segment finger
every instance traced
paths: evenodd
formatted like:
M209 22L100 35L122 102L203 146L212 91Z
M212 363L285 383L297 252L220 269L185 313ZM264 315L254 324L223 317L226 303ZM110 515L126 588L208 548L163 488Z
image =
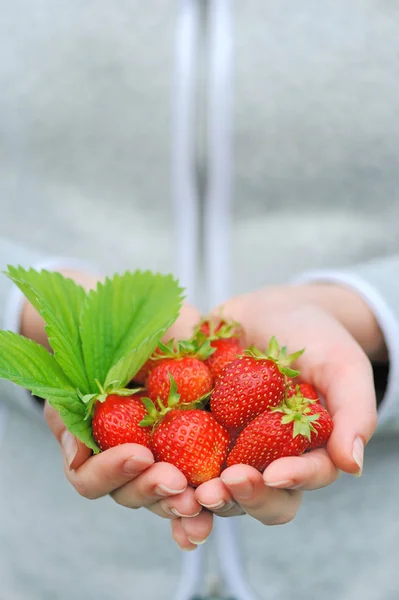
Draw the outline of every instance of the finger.
M216 478L200 485L195 491L195 496L200 505L219 516L235 516L243 514L242 508L235 502L230 493L220 478Z
M326 449L317 449L298 457L287 457L276 460L267 467L263 474L263 478L266 485L273 488L291 489L312 490L318 489L329 485L335 481L339 476L340 472L335 466L327 452Z
M190 543L197 546L205 543L211 533L213 525L213 514L208 511L204 510L196 518L182 518L181 523L184 530Z
M67 478L70 482L81 495L89 499L95 499L104 496L125 485L130 481L138 476L154 464L154 458L149 450L143 446L136 444L124 444L110 449L97 455L91 456L78 469L71 469L65 464L65 473Z
M77 469L92 455L92 451L67 430L58 412L46 402L44 408L44 417L50 429L57 440L60 444L64 459L65 462L70 469Z
M185 302L182 307L178 318L168 331L165 337L165 340L173 338L177 340L189 339L192 336L194 328L198 323L200 319L200 313L194 306L186 302Z
M197 516L201 512L202 507L196 499L194 490L190 485L185 491L177 495L168 497L165 499L159 500L151 505L147 506L148 510L163 518L174 518L183 517L192 518Z
M172 536L182 551L192 551L197 549L197 545L193 544L189 541L188 537L183 527L181 518L178 518L171 521Z
M241 506L245 512L265 525L275 525L288 523L294 518L299 508L302 497L302 492L271 488L265 485L262 475L253 468L245 465L235 465L225 470L221 475L221 479L228 489L233 497Z
M137 508L154 504L158 500L183 493L187 487L187 481L183 474L174 466L168 463L154 463L151 467L132 481L115 490L111 495L116 502L121 505L130 508Z

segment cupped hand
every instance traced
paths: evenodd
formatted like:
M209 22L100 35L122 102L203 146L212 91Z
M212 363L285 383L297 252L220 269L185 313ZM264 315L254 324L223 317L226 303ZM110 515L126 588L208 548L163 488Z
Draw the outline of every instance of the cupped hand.
M369 348L377 348L382 340L370 339L379 334L371 315L367 315L364 303L354 295L348 296L348 290L342 290L342 296L336 291L337 313L332 309L334 305L315 288L295 286L267 289L233 299L224 305L222 314L242 323L246 332L245 346L253 344L261 349L265 349L271 336L275 335L280 345L287 345L289 353L305 347L305 352L296 363L301 372L302 379L314 385L321 395L326 406L333 418L334 428L326 448L314 450L299 457L282 458L271 463L262 475L250 466L236 465L225 470L219 478L205 483L196 490L195 497L202 506L221 516L231 516L245 512L267 525L286 523L294 518L301 503L302 491L317 489L333 483L342 471L359 476L363 468L364 448L374 432L377 422L376 402L371 363L360 343ZM364 329L360 325L361 339L357 339L344 324L351 323L350 316L342 312L342 303L358 315L365 312ZM366 327L375 328L369 335L365 332Z
M64 469L66 477L79 494L88 499L95 499L109 494L120 506L131 508L144 507L163 518L172 519L172 532L179 546L185 550L191 550L208 537L212 528L212 515L201 506L196 499L194 489L189 486L185 477L176 467L167 463L155 463L152 453L146 447L136 444L125 444L111 448L97 455L92 455L91 451L67 430L57 411L46 403L44 412L46 421L53 434L60 444L64 460ZM198 310L185 303L178 319L168 332L167 338L185 339L190 336L200 317Z

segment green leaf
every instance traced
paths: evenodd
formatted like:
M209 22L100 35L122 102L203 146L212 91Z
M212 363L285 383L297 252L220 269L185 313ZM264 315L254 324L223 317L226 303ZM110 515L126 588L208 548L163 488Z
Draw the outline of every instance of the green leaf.
M135 271L108 278L87 295L81 316L81 337L86 370L90 385L94 385L97 378L107 389L112 381L115 389L125 387L153 352L162 336L178 317L182 301L182 290L172 276L155 275L149 272Z
M67 377L54 357L41 345L29 339L9 331L0 331L0 378L6 379L15 383L20 386L30 390L34 394L47 400L47 393L58 391L59 395L63 393L67 394L76 390Z
M8 266L6 274L19 288L32 305L36 308L45 321L49 343L54 352L54 356L72 383L84 393L91 392L85 370L79 332L79 324L80 314L86 294L85 290L71 279L64 277L59 273L43 270L39 272L32 269L26 270L21 267Z
M100 451L93 439L91 431L91 419L84 421L87 407L80 399L77 392L63 371L53 355L48 352L44 347L29 339L8 331L0 331L0 378L8 380L31 391L35 395L48 401L60 414L63 421L68 429L90 448L96 452Z
M64 395L60 397L50 395L46 398L50 405L58 411L67 429L89 448L97 454L100 450L93 438L92 431L92 418L87 412L87 405L81 402L76 392L72 392L68 395Z

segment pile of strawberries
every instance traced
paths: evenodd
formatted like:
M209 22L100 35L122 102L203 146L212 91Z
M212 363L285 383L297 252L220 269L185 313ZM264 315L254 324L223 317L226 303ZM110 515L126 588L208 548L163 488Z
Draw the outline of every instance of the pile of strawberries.
M132 396L109 395L104 401L95 403L92 425L93 436L101 451L125 443L137 443L150 448L156 460L174 464L194 487L219 475L224 468L240 463L250 465L262 472L273 461L284 456L296 456L326 444L333 427L331 416L320 402L316 390L309 384L299 380L299 372L292 369L291 365L303 352L287 355L286 347L280 348L275 338L271 338L268 349L264 353L253 347L244 348L245 334L240 325L221 319L203 319L190 340L172 341L165 345L160 343L154 353L138 372L131 383Z

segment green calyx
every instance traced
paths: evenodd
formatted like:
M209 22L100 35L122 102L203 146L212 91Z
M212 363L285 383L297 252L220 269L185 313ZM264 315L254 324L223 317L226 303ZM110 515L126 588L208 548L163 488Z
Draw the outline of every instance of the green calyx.
M158 345L158 353L157 351L152 359L156 360L168 358L180 359L186 357L196 358L202 361L206 360L210 356L215 352L215 348L212 348L210 341L202 334L198 334L187 340L177 341L173 339L166 344L160 342Z
M159 396L155 404L149 397L141 397L140 399L143 403L147 411L147 414L142 421L138 424L142 427L155 426L158 422L164 418L166 414L172 410L181 410L200 409L204 408L209 400L211 393L209 393L194 401L189 403L180 403L180 395L178 392L176 382L171 373L169 373L170 389L166 407Z
M295 393L290 397L286 396L284 402L289 408L294 409L300 410L314 403L318 402L318 400L305 397L300 390L299 384L295 388ZM288 386L286 389L288 390Z
M243 354L245 356L250 356L258 360L271 360L277 365L281 373L292 378L299 376L299 371L290 368L290 365L296 361L304 352L304 348L288 355L286 346L280 347L275 336L270 339L267 349L264 353L254 346L250 346Z
M129 397L143 390L143 388L119 388L113 389L112 385L118 382L111 382L105 390L98 380L94 380L99 390L98 393L87 394L83 394L77 389L77 393L80 399L87 407L86 412L84 419L85 421L91 417L95 403L98 402L105 402L108 396L113 395L124 397Z
M199 335L204 337L210 341L213 341L221 339L228 339L234 337L241 337L243 334L243 329L239 322L229 320L225 320L221 310L218 315L211 315L202 319L195 329L194 334L195 337ZM205 335L201 330L205 324L209 326L209 335Z
M315 400L305 398L299 393L290 398L286 398L281 405L272 409L273 412L278 412L282 413L281 423L284 424L293 423L293 438L299 435L301 435L310 441L312 431L313 432L317 432L313 424L314 422L318 420L320 413L315 414L311 413L311 405L317 401Z

